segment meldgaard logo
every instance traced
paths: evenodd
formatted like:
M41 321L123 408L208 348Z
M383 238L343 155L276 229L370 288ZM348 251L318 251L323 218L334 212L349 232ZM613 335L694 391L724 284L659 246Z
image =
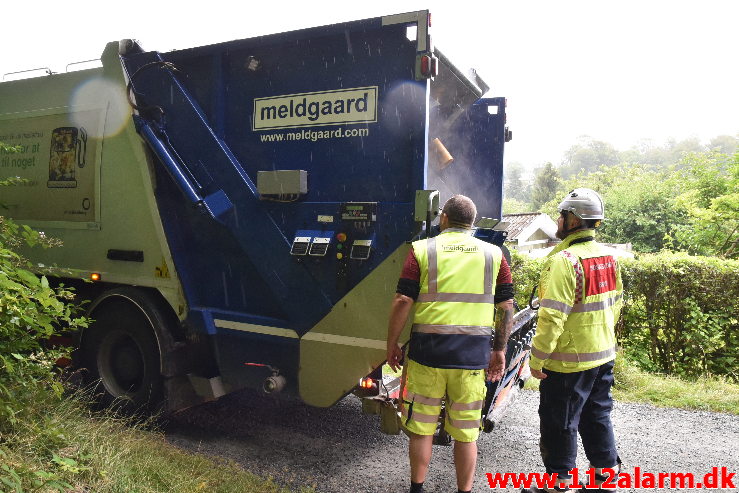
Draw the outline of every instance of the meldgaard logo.
M253 118L252 130L265 130L311 126L377 122L377 86L318 92L303 93L254 99Z
M478 247L475 245L470 246L460 245L443 245L443 252L470 253L475 253L479 251Z

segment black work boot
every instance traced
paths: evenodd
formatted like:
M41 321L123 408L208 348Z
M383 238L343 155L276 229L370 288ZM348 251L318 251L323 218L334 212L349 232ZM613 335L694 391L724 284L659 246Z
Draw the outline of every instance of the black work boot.
M603 471L603 468L595 468L591 465L588 467L594 470L594 474L595 484L601 486L600 488L587 490L588 492L601 493L617 493L619 489L613 488L604 488L600 485L609 480L611 484L617 483L622 469L620 458L618 458L618 463L610 469L615 471L615 476L609 475Z
M410 493L424 493L423 484L424 483L415 483L411 482L411 486L409 492Z

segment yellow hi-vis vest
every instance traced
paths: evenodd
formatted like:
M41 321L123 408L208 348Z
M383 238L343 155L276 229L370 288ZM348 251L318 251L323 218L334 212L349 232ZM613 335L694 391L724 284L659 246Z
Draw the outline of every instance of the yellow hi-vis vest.
M409 357L418 363L437 368L457 368L476 369L487 368L489 363L492 328L494 324L494 291L502 256L501 248L470 236L469 230L450 228L433 238L417 241L412 246L421 272L419 296L413 308L413 321Z
M558 372L569 373L587 370L615 359L616 345L614 327L620 315L622 304L622 282L617 262L610 252L593 240L593 230L583 230L570 235L548 255L542 269L538 291L540 304L536 334L532 342L530 368L540 370L544 368Z

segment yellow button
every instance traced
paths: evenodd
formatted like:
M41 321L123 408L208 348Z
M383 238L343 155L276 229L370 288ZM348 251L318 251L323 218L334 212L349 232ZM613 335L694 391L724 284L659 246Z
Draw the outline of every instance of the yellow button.
M340 252L336 254L336 258L340 260L343 258L343 254Z

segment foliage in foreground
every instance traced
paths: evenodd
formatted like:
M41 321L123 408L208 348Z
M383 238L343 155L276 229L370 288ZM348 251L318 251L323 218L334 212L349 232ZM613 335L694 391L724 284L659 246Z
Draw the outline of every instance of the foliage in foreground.
M48 491L111 493L135 492L140 493L177 493L198 492L241 493L249 491L264 493L288 493L287 489L248 473L231 461L215 460L181 451L166 442L161 434L150 430L151 423L138 424L128 420L110 415L93 415L82 397L59 398L50 392L37 391L24 400L26 405L23 411L17 414L17 421L12 433L3 434L0 440L0 491L17 492ZM304 488L298 491L309 492L313 489Z
M65 330L73 330L86 324L86 319L75 316L75 307L70 303L75 295L63 286L52 287L45 276L40 277L30 271L30 264L15 251L24 245L31 247L54 247L54 241L26 226L19 226L7 218L0 216L0 432L15 423L15 416L21 409L17 393L31 391L36 385L50 385L60 391L60 386L53 381L53 363L61 353L44 347L44 341L58 334L61 323Z

